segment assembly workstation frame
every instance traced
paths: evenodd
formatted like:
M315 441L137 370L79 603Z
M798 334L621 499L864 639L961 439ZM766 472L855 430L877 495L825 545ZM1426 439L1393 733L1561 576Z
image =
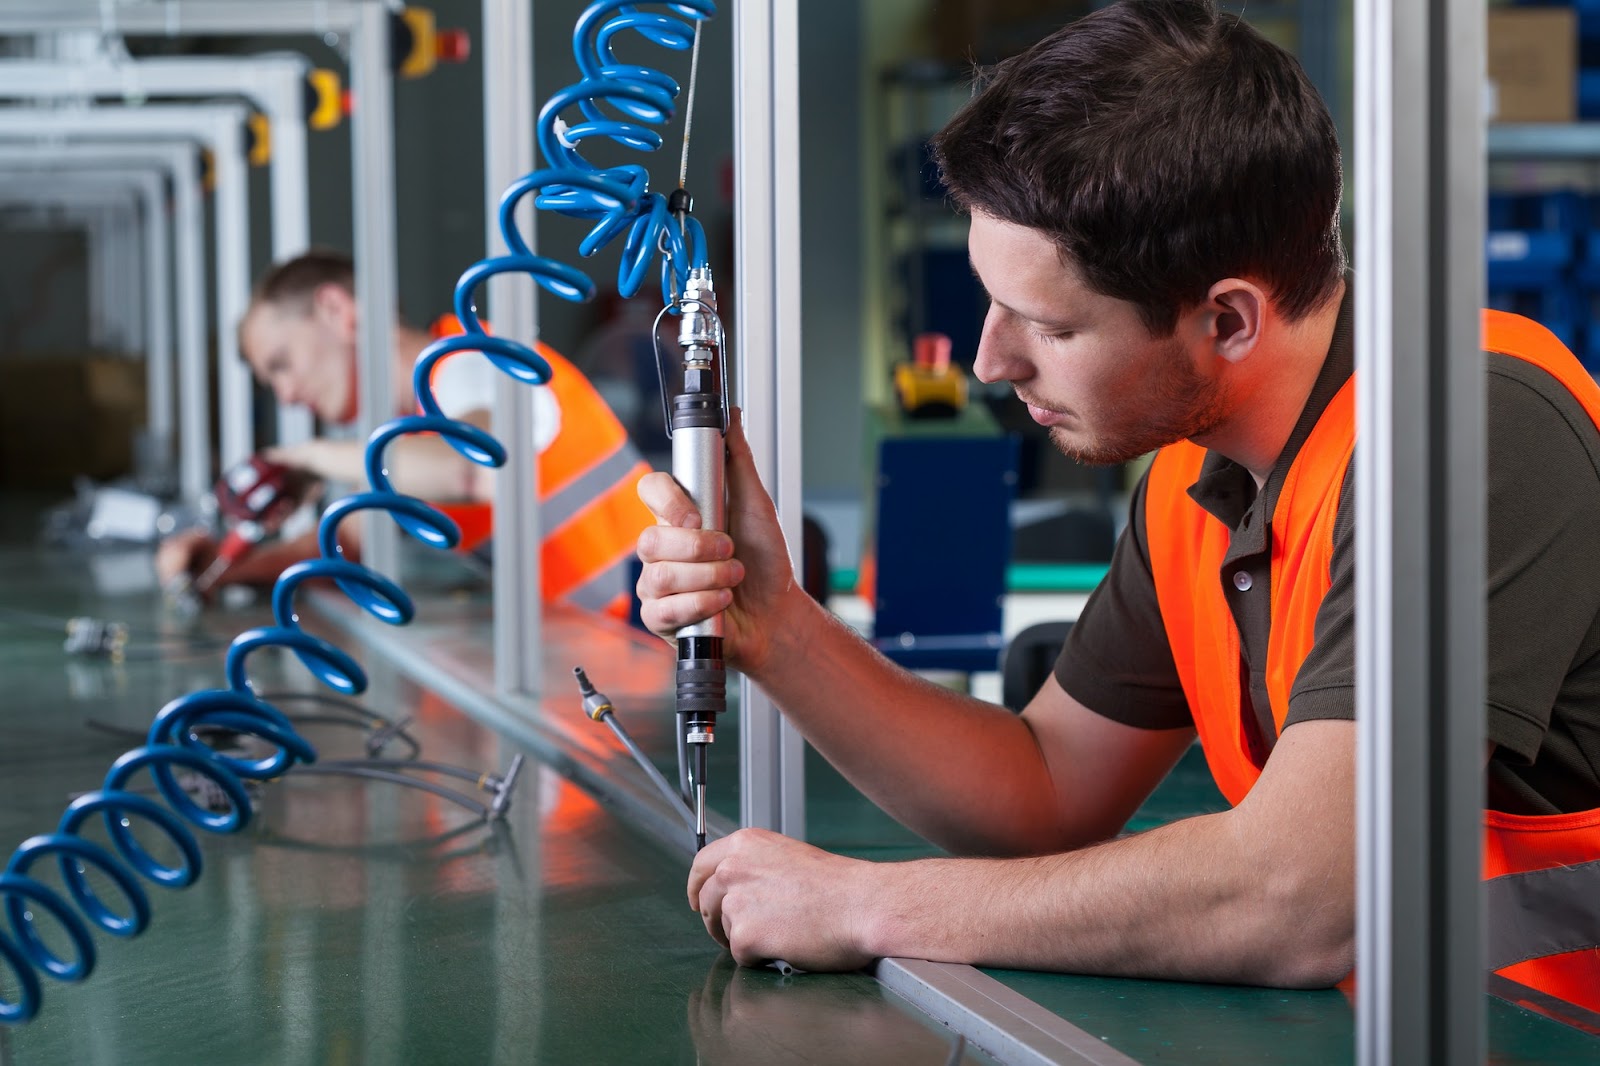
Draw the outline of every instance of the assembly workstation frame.
M1483 1061L1482 895L1477 866L1482 721L1447 708L1482 704L1482 416L1476 365L1449 353L1475 349L1481 275L1484 133L1477 105L1484 44L1481 1L1454 0L1420 9L1362 0L1356 6L1355 220L1359 387L1364 444L1359 485L1362 625L1359 635L1359 1050L1362 1063ZM772 488L790 544L799 544L799 415L778 401L799 392L798 110L795 0L734 5L739 326L742 396L759 468ZM497 560L494 621L495 683L472 688L460 676L431 678L452 697L522 717L546 685L537 667L538 614L523 590L537 586L537 509L530 462L500 478L496 503L507 550ZM980 989L965 967L883 960L879 979L1009 1059L1109 1063L1129 1060L1073 1028L1024 1016L1015 1003ZM485 20L509 30L491 38L484 66L490 196L531 166L528 77L531 66L528 15L515 0L484 0ZM803 836L798 736L746 681L742 696L741 821ZM372 330L392 317L393 275L358 228L358 283L364 316L362 398L368 421L382 410L389 375ZM145 11L115 9L76 22L158 34L258 16L219 4L180 0ZM378 4L285 2L312 24L346 15L370 32ZM531 296L490 284L496 319L537 332ZM497 425L510 440L526 440L526 422L500 422L503 412L530 420L532 406L508 382L497 395ZM384 200L392 254L392 183L375 190Z
M121 183L116 190L107 190L105 181L74 182L68 174L66 183L45 190L63 194L40 201L38 228L48 228L46 214L67 221L66 227L84 234L88 265L85 298L87 338L91 347L123 355L142 352L148 341L145 320L148 308L143 306L138 284L141 269L137 234L143 214L137 183ZM29 218L21 210L34 202L25 180L42 176L25 170L6 177L20 180L0 191L11 222Z
M170 183L172 208L170 233L163 208L152 226L147 218L147 241L170 244L170 270L159 269L157 257L166 251L159 247L149 253L150 286L159 291L147 293L152 313L159 306L169 309L172 327L159 315L152 326L149 374L149 427L152 433L175 433L180 493L187 499L197 498L210 484L209 406L206 337L210 297L206 282L205 221L198 146L188 141L96 144L92 143L55 144L0 141L0 163L46 167L85 167L135 171L152 167L162 180ZM169 296L158 292L168 286Z
M210 150L214 165L216 308L219 323L237 322L246 310L250 288L250 215L244 133L248 110L239 103L201 106L159 105L125 108L0 108L0 140L60 138L132 144L149 139L165 141L187 139ZM239 357L237 331L225 325L218 330L217 351L220 461L225 466L246 458L256 450L251 372ZM180 446L187 449L210 439L204 434L197 440L187 436Z
M95 293L106 285L95 276L109 272L119 281L120 298L108 305L129 304L139 315L124 324L121 352L142 351L146 370L147 411L146 432L163 452L162 463L169 461L175 423L173 394L174 372L172 290L172 241L166 225L167 173L161 167L133 168L109 172L84 171L82 162L70 164L73 169L54 169L17 163L0 142L0 174L4 181L0 199L8 203L55 205L108 205L125 222L97 242L111 246L96 248L95 219L86 217L89 233L91 324L97 315L96 304L108 301ZM142 333L142 343L133 338Z
M312 65L306 57L293 53L232 57L188 57L180 59L113 59L100 52L92 59L0 59L0 99L16 99L73 101L91 97L241 97L266 118L270 142L268 160L272 257L278 262L298 254L310 246L308 141L303 92ZM310 438L314 422L308 409L279 407L277 418L277 441L290 444Z
M92 30L107 35L170 37L199 35L230 36L277 34L343 38L348 41L352 92L360 103L351 116L353 164L352 173L356 299L362 315L357 347L361 366L360 425L368 433L388 417L390 374L387 357L390 325L397 315L397 298L392 80L389 68L389 6L378 0L282 0L269 5L231 3L226 0L179 0L134 6L104 5L95 10L65 9L56 4L29 1L0 12L0 35L28 36ZM398 543L394 527L373 516L365 519L364 554L378 570L393 573L397 567ZM223 462L249 455L224 449Z

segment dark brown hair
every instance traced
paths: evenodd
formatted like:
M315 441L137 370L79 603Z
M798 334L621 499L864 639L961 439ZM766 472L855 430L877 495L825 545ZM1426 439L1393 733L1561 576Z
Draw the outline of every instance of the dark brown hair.
M1295 59L1232 15L1220 14L1211 0L1124 0L1070 24L982 77L978 92L934 140L936 158L956 206L1042 231L1055 241L1092 290L1136 304L1147 327L1158 336L1172 333L1180 311L1200 304L1213 282L1233 275L1263 282L1286 315L1299 319L1328 300L1346 268L1338 223L1342 178L1337 136L1327 109Z
M354 295L354 267L352 257L342 252L325 248L316 248L271 267L256 283L250 301L251 309L267 304L280 309L294 309L302 313L309 313L313 294L324 284L335 284Z

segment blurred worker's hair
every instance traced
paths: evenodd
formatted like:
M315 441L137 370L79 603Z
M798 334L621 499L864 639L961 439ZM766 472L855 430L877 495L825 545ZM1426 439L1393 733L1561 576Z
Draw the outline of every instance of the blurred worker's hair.
M325 248L316 248L273 266L256 283L250 302L251 309L266 304L280 310L292 309L302 313L310 313L313 294L325 284L335 284L354 295L354 265L351 256L339 251Z
M1201 304L1212 283L1230 276L1263 282L1285 314L1298 320L1330 299L1347 266L1338 225L1342 175L1336 132L1327 109L1294 57L1209 0L1125 0L1078 20L982 75L977 93L934 140L936 160L957 206L1048 233L1091 290L1136 304L1146 326L1159 337L1172 334L1181 311Z

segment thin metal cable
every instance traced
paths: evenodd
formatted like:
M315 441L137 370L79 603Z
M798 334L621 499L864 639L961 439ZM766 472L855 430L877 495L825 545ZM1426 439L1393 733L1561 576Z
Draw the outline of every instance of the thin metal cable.
M689 86L685 108L685 125L680 165L679 188L685 188L686 182L690 139L697 83L698 66L700 53L701 32L703 24L702 20L695 20Z

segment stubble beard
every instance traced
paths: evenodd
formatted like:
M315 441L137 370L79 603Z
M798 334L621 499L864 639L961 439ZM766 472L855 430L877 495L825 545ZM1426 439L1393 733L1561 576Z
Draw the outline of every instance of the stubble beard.
M1128 462L1173 443L1210 434L1224 422L1229 412L1220 382L1200 376L1182 356L1181 350L1175 344L1151 393L1136 400L1139 407L1133 417L1087 438L1058 426L1048 430L1051 441L1064 455L1086 465L1105 466ZM1119 402L1114 409L1119 415L1129 408Z

